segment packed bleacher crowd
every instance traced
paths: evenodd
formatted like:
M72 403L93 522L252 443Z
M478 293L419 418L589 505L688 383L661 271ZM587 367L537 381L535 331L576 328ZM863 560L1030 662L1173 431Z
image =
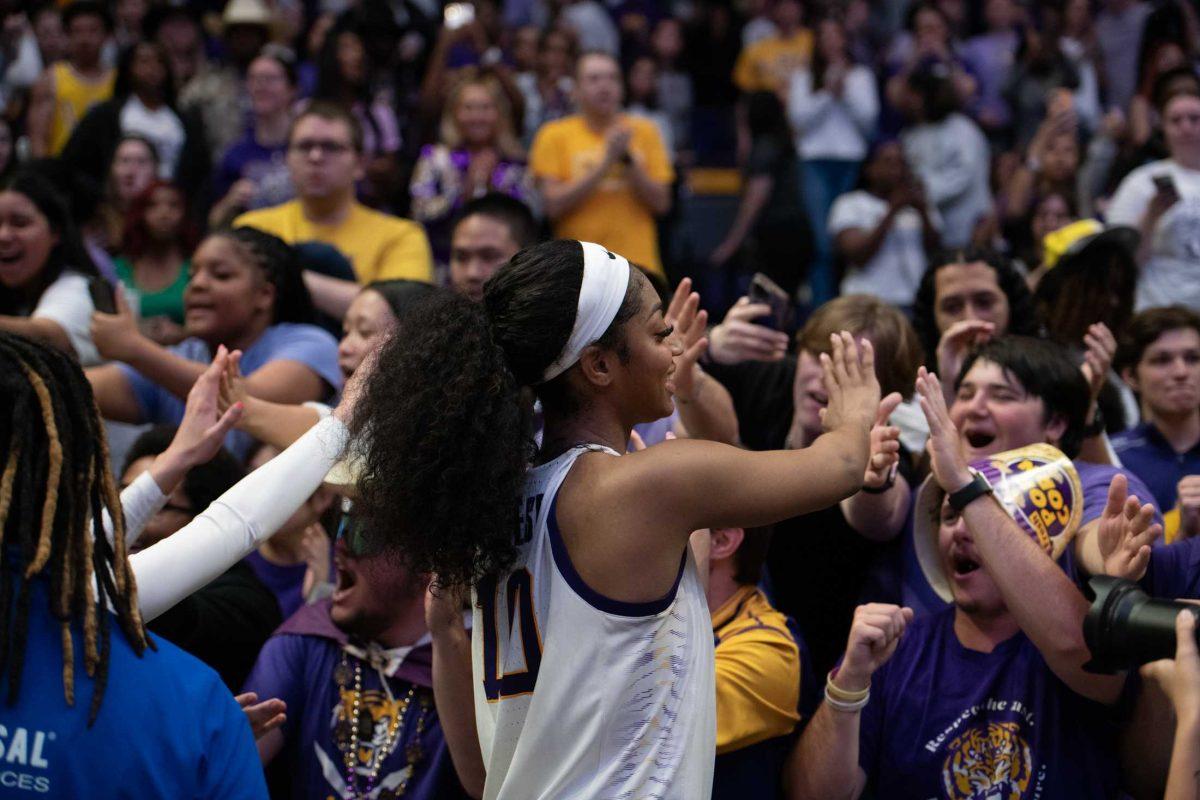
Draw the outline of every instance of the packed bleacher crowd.
M587 798L1200 798L1200 664L1192 615L1178 615L1178 655L1136 669L1096 672L1083 627L1096 575L1132 580L1153 597L1200 599L1200 8L1191 0L744 0L321 0L6 2L0 71L0 797Z

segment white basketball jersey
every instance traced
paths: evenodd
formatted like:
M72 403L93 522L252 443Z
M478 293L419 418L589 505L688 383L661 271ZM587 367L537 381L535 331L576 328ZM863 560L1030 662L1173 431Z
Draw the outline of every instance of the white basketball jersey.
M713 634L706 599L689 549L684 559L677 584L664 599L646 603L623 603L600 595L585 584L574 569L556 524L556 493L577 458L589 449L580 447L530 471L520 509L519 559L511 572L477 587L473 631L473 667L476 717L486 774L485 800L672 798L703 800L711 795L716 732Z

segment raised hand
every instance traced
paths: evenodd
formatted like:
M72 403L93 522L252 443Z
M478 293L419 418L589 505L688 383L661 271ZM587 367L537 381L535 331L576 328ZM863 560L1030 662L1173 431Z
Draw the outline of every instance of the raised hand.
M893 654L907 626L913 619L913 610L889 604L869 603L856 608L844 658L834 680L837 687L849 692L860 691L869 687L871 677Z
M330 578L332 556L330 538L319 521L306 527L301 540L300 551L307 568L302 583L302 596L308 598L315 587L328 582Z
M273 698L259 703L257 694L252 692L236 695L235 699L242 708L251 726L254 737L256 741L270 731L279 727L286 721L286 704L281 699Z
M708 340L705 336L708 317L707 312L699 308L700 295L691 291L692 283L691 278L684 278L680 283L664 316L668 324L674 325L675 333L681 340L683 352L676 360L674 373L667 387L679 402L688 403L692 401L698 388L698 379L702 373L697 362L708 347Z
M961 445L959 434L949 415L944 394L938 376L921 367L915 384L919 403L930 428L930 437L926 446L930 454L933 475L944 491L953 492L968 484L972 479Z
M218 401L220 383L231 357L240 357L240 350L231 354L221 345L211 364L197 380L189 392L183 417L172 441L164 455L171 454L177 456L190 467L211 460L221 447L227 434L236 425L244 410L240 403L235 403L221 410Z
M821 421L826 430L833 430L847 425L860 426L869 431L878 411L881 392L874 368L874 355L872 343L864 338L858 344L850 333L843 331L831 335L832 353L820 355L824 384L828 398L827 406L821 412Z
M1184 539L1200 534L1200 475L1189 475L1182 478L1177 487L1180 522L1179 536Z
M1128 496L1128 484L1125 475L1116 474L1110 484L1106 505L1099 522L1097 541L1105 574L1136 581L1145 573L1151 553L1151 545L1162 534L1162 526L1153 522L1153 505L1141 504L1136 496Z
M888 424L888 420L902 400L901 394L894 392L883 398L879 405L874 425L871 430L871 451L863 481L864 488L879 489L888 484L899 461L900 455L900 428Z
M90 335L99 353L104 359L127 362L132 360L132 356L139 342L145 338L140 330L137 319L129 307L123 287L117 286L115 292L116 314L109 314L94 310L91 320Z
M219 408L223 411L239 403L245 406L250 398L245 386L245 378L241 375L240 366L241 351L236 351L227 358L225 369L221 372L218 399Z
M975 319L966 319L954 323L941 335L936 352L938 374L946 376L951 387L957 378L967 355L974 346L987 342L995 334L995 325L987 321Z
M709 357L719 364L734 364L746 361L779 361L786 354L789 340L786 334L752 321L770 315L771 307L763 303L751 303L747 297L741 297L726 315L723 321L710 332Z
M1089 386L1090 396L1094 404L1107 380L1117 346L1115 338L1105 323L1096 323L1089 326L1084 338L1084 342L1086 349L1084 361L1080 369Z

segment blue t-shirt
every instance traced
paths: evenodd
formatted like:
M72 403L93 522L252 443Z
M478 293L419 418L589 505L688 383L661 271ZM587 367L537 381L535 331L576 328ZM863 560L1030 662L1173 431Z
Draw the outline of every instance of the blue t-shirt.
M86 724L95 683L84 672L82 633L73 631L75 662L75 706L66 706L62 682L62 650L59 623L49 615L46 581L36 580L32 586L28 640L19 698L14 706L0 703L0 798L216 798L243 799L268 797L262 769L247 718L214 670L161 638L150 636L158 650L146 650L139 659L114 620L110 620L111 639L107 685L96 723L89 729Z
M270 327L243 353L240 364L243 374L250 375L271 361L290 360L302 363L327 383L332 393L340 390L343 378L337 360L337 342L330 333L314 325L290 323L280 323ZM186 402L147 378L128 365L119 364L133 391L141 413L141 422L177 424L182 420ZM197 338L190 338L168 349L173 353L190 361L207 364L213 359L208 345ZM226 437L226 447L240 459L244 459L252 443L250 435L234 430Z
M1023 800L1098 799L1117 796L1119 781L1115 744L1117 729L1114 710L1077 695L1055 676L1031 641L1020 631L989 654L966 649L958 640L953 628L955 609L948 609L913 621L890 660L872 676L871 697L861 716L859 762L876 796L890 800L990 800L994 798L1019 798Z
M1080 524L1081 528L1101 516L1107 503L1109 485L1116 474L1121 473L1127 477L1129 494L1144 498L1150 496L1150 491L1137 475L1126 469L1076 460L1073 463L1079 476L1083 499L1083 509ZM917 557L914 542L913 514L910 514L903 533L903 604L913 609L918 616L945 608L947 604L936 594L926 579ZM1068 547L1060 561L1068 575L1078 583L1080 577L1074 562L1072 548ZM1156 507L1154 520L1160 524L1164 520Z
M1170 511L1177 503L1177 484L1185 475L1200 474L1200 443L1184 453L1177 453L1153 424L1147 422L1116 435L1111 442L1124 467L1138 476L1150 488L1157 508L1161 511ZM1139 498L1146 502L1150 498L1139 494Z

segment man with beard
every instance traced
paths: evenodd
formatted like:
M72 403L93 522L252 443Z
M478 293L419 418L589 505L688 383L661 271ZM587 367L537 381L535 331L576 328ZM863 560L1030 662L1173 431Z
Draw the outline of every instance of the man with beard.
M1116 753L1117 703L1125 688L1125 675L1093 675L1083 668L1090 656L1081 628L1089 603L1037 541L1019 527L993 496L993 482L970 470L956 423L971 425L946 405L938 379L922 370L917 383L922 408L930 424L933 483L920 502L918 534L925 546L929 578L952 596L952 605L915 620L911 609L881 603L858 607L843 661L827 678L824 701L792 754L786 778L789 799L857 797L869 786L876 796L900 799L1002 797L1114 797L1120 795ZM1147 507L1126 500L1124 475L1113 478L1098 523L1107 571L1119 573L1147 556L1144 540L1158 532ZM1016 394L1016 376L993 375L984 392L1012 392L1010 404L1047 414L1049 404L1031 393ZM1071 363L1054 364L1054 352L1033 350L1028 360L1051 376L1072 374ZM1061 461L1055 474L1045 474L1028 492L1075 483ZM1072 415L1058 435L1068 442L1078 441L1083 414ZM1059 500L1072 507L1081 501L1076 484L1070 493L1059 492ZM970 367L961 389L972 380Z
M359 552L361 545L352 525L342 526L350 532L337 541L334 558L338 581L331 598L303 607L281 627L265 645L244 689L262 698L278 698L286 703L286 721L260 738L258 747L275 795L296 798L412 798L420 800L477 796L483 785L483 768L470 704L439 717L436 698L450 688L467 697L470 692L469 641L459 606L450 598L426 597L428 581L407 572L391 554ZM435 682L433 663L444 660ZM445 681L462 683L448 688Z

